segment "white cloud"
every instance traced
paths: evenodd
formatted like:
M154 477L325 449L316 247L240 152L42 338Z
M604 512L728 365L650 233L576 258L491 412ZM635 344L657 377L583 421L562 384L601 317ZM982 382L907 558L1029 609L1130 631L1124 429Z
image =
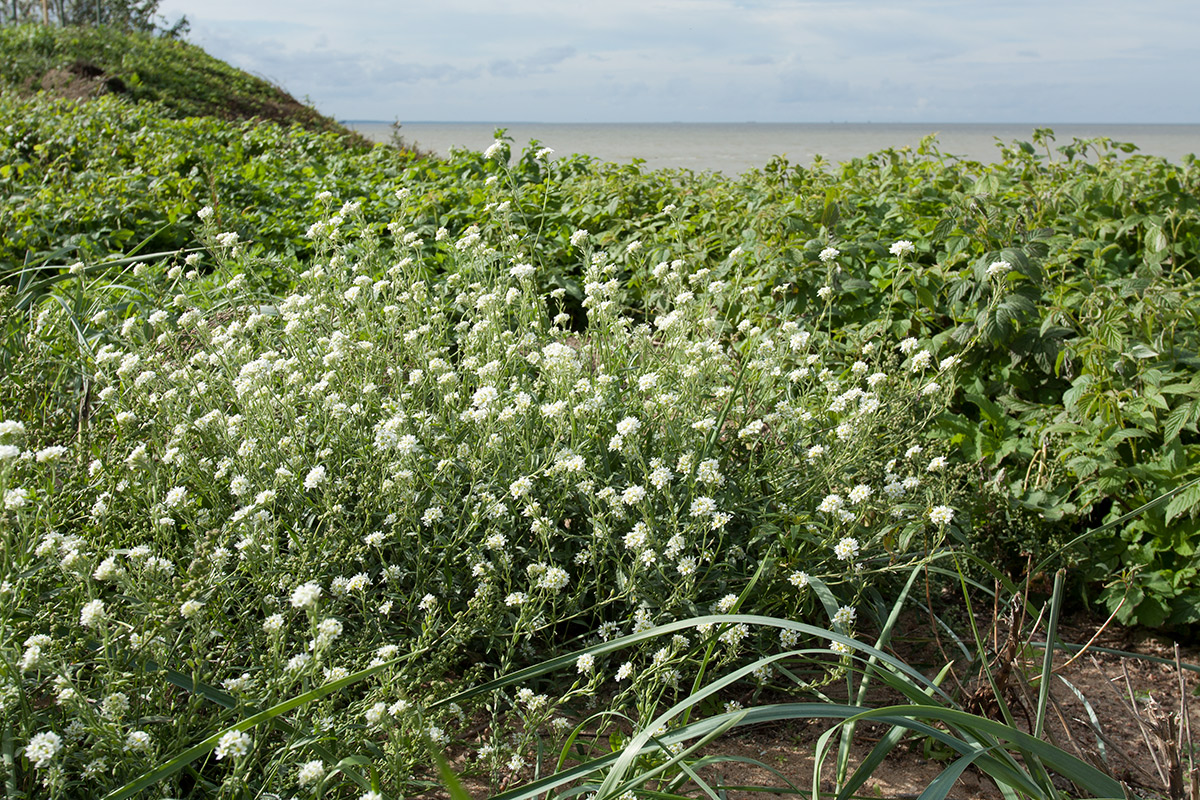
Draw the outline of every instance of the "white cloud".
M351 6L299 0L210 0L190 10L185 0L165 0L159 11L170 19L187 12L193 23L192 40L219 57L284 84L294 95L311 98L323 111L344 118L404 119L769 121L882 120L911 121L1197 121L1195 109L1177 100L1200 91L1200 5L1151 0L1140 3L1013 0L1003 4L942 0L614 0L569 4L552 0L441 0L437 5L363 0Z

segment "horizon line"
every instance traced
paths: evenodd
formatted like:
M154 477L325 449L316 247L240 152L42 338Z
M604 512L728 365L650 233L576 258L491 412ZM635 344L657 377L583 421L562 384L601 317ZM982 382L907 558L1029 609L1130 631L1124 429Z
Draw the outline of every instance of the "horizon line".
M1058 126L1160 127L1173 126L1199 126L1200 122L1121 122L1099 121L1075 122L1060 121L1056 122L946 121L919 122L878 120L858 121L826 121L822 122L804 121L647 121L643 120L597 121L507 120L446 120L424 119L399 122L395 120L360 118L337 118L339 124L362 123L389 125L424 124L503 125L900 125L917 127L930 126L992 126L1051 128Z

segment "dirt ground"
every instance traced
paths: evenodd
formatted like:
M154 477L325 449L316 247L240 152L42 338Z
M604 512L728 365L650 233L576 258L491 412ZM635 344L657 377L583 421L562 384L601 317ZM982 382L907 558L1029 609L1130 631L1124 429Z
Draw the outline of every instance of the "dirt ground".
M1090 650L1072 660L1070 653L1058 653L1054 660L1056 673L1072 685L1079 696L1060 681L1051 684L1052 701L1044 737L1061 748L1101 768L1127 785L1132 795L1140 797L1168 797L1166 769L1167 758L1153 728L1166 717L1180 719L1180 677L1175 666ZM816 723L766 726L725 737L714 751L743 757L771 766L800 788L811 792L815 742L828 725ZM922 742L916 740L900 745L858 793L859 797L917 798L953 759L953 753L930 752ZM1077 617L1060 628L1063 641L1082 645L1093 639L1092 646L1175 660L1173 641L1137 629L1110 628L1097 631L1101 622ZM705 777L727 786L783 785L777 776L743 762L731 762L709 770ZM1010 674L1008 700L1018 726L1030 730L1038 691L1016 667ZM970 766L951 791L949 798L999 800L1001 793L982 772ZM852 751L851 768L865 757L882 734L882 729L858 731ZM1195 705L1190 697L1200 686L1200 674L1183 670L1189 726L1199 734ZM1029 677L1040 672L1042 650L1027 651L1024 669ZM1180 647L1181 662L1200 665L1200 647ZM832 757L822 774L822 790L833 790ZM1000 719L995 704L984 704L971 710ZM729 791L730 800L752 796L749 792ZM1098 737L1088 716L1093 715L1101 733ZM875 697L875 704L887 704L887 697ZM1136 700L1136 711L1130 701L1130 689ZM991 692L980 691L978 696L987 697ZM1184 789L1191 780L1184 774ZM1157 714L1150 709L1157 702Z
M1146 798L1168 797L1169 754L1163 749L1163 723L1182 720L1180 672L1174 667L1175 647L1171 639L1136 629L1126 629L1081 616L1066 621L1059 627L1062 641L1090 647L1081 656L1057 652L1054 669L1070 686L1054 681L1044 737L1061 748L1097 766L1125 784L1131 796ZM702 769L699 774L729 800L766 797L773 793L734 788L755 786L785 788L788 781L810 797L816 740L832 725L826 720L765 724L728 733L701 753L733 757ZM916 799L956 756L933 748L914 737L898 746L855 796ZM1031 730L1038 689L1029 679L1041 671L1042 649L1007 646L1001 631L994 638L998 655L992 666L1006 686L1006 697L1019 728ZM948 795L954 800L998 800L1003 796L987 776L972 766L960 777ZM904 660L933 674L947 662L945 642L910 640L901 645ZM989 691L977 682L965 682L955 696L978 698L978 702L960 701L972 712L1002 719ZM859 726L851 749L850 770L861 761L884 733L883 727ZM1182 671L1188 724L1192 730L1198 721L1191 696L1200 686L1200 674ZM473 798L487 798L499 790L464 775L464 785ZM1186 774L1189 728L1183 728L1183 789L1174 797L1185 797L1192 779ZM834 790L833 757L828 757L821 777L822 792ZM1180 646L1179 655L1184 664L1200 664L1200 647ZM1103 652L1099 647L1166 659L1169 665ZM899 697L875 692L867 702L876 707L902 702ZM531 775L511 776L504 789L519 785ZM1007 672L1001 668L1006 659L1012 666ZM1062 780L1059 789L1070 790L1070 785ZM914 622L913 630L929 628ZM753 703L747 690L745 705ZM953 677L942 685L952 687Z

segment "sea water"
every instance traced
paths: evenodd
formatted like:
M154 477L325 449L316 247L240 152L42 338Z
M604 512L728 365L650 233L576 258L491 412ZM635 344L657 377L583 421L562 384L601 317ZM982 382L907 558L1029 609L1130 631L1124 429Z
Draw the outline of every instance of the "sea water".
M627 163L640 158L648 168L683 168L698 171L717 171L730 175L765 166L774 156L786 156L790 163L809 167L818 156L829 162L841 162L889 148L915 148L924 136L936 134L938 148L942 153L990 163L1001 158L997 142L1030 141L1035 128L1051 128L1056 136L1052 148L1070 144L1073 138L1104 137L1137 145L1139 153L1158 156L1177 162L1187 154L1200 153L1200 125L1069 124L859 123L651 123L402 122L398 135L422 149L444 155L452 148L486 150L498 128L505 128L517 152L534 140L554 150L556 156L584 153L609 162ZM394 128L388 122L346 121L347 126L376 141L389 141Z

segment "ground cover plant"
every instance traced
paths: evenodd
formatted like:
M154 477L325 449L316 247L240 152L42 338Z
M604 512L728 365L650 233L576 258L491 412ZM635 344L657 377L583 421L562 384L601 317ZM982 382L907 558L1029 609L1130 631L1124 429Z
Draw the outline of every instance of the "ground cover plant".
M296 708L283 731L226 734L205 766L168 786L237 795L240 786L283 791L353 755L376 759L386 791L408 793L425 759L422 737L445 742L466 711L421 714L440 696L556 651L555 641L586 644L714 610L730 611L756 574L755 608L852 632L864 592L937 547L956 523L950 484L941 479L946 458L921 447L917 436L951 392L957 361L909 340L863 339L853 362L828 347L828 334L779 318L729 320L728 305L751 308L770 299L676 259L648 270L670 300L646 324L633 321L618 302L618 271L644 258L639 247L596 250L583 230L574 236L584 267L587 327L573 332L558 289L543 295L522 246L500 226L441 240L452 267L431 281L417 260L383 261L357 204L322 197L313 230L320 255L283 298L264 293L234 234L216 228L211 208L200 209L212 249L179 262L134 263L120 284L77 264L53 291L84 304L44 302L24 331L18 360L78 359L86 395L71 445L48 444L20 418L4 421L4 499L6 707L20 709L14 731L31 769L8 775L12 791L73 792L80 781L115 788L159 760L222 729L248 708L267 708L379 664L373 679ZM689 654L706 640L681 635L642 664L582 660L568 698L616 680L632 706L687 685ZM489 769L518 771L532 735L564 702L525 688L515 695L530 729L511 740L498 728L480 756ZM718 633L724 658L779 642L772 636L740 623ZM214 706L199 685L233 699L230 709Z
M782 160L738 178L557 157L536 141L519 153L501 131L489 151L432 159L296 128L178 115L167 106L110 95L88 103L0 91L1 524L0 761L7 796L120 796L150 787L166 796L395 796L455 781L428 765L443 748L505 795L704 791L693 744L752 721L829 715L847 720L836 749L840 792L848 797L871 767L850 771L845 746L857 723L878 717L894 727L879 755L913 730L958 755L932 797L973 764L1019 796L1057 796L1052 771L1099 797L1121 792L1109 779L940 688L887 650L899 613L922 604L917 582L948 580L969 604L992 584L996 608L1067 564L1053 597L1095 596L1122 621L1181 627L1198 618L1194 539L1197 506L1196 164L1133 156L1106 140L1055 146L1047 130L986 165L939 153L935 140L834 166L793 167ZM939 621L987 676L984 638ZM866 690L886 683L909 704L865 711ZM787 692L822 693L822 704L764 702ZM550 750L563 753L553 776L538 774Z
M951 336L960 344L980 334L961 387L937 429L977 465L979 497L988 492L997 523L974 532L979 543L1018 571L1025 551L1040 553L1197 477L1196 310L1197 171L1194 159L1178 164L1136 155L1118 158L1127 147L1106 141L1078 141L1055 148L1051 131L1036 131L1033 143L1007 144L995 165L966 161L941 153L932 139L913 151L888 151L835 166L792 167L782 160L738 178L605 164L581 157L538 159L539 142L519 153L502 137L491 154L461 152L439 161L384 147L358 149L333 136L262 124L231 124L210 118L170 119L149 106L110 96L87 104L3 94L0 254L11 270L187 247L199 234L193 208L209 203L221 225L259 253L314 258L305 210L321 190L397 210L400 203L380 186L410 186L408 242L379 227L379 247L398 258L411 253L434 272L445 268L447 255L434 244L439 228L457 237L473 225L502 223L528 243L542 289L565 288L565 311L582 320L583 272L569 239L580 228L605 248L649 242L648 267L667 257L686 257L774 293L779 312L811 318L822 312L821 288L837 292L828 319L829 330L859 328L886 315L895 320L892 336ZM1193 539L1198 492L1192 491L1093 542L1087 570L1073 571L1075 590L1120 610L1123 622L1184 626L1197 616ZM637 310L659 301L645 268L634 265L621 300ZM285 291L287 279L268 258L257 266L273 291ZM897 240L914 242L902 266L887 250ZM997 262L1010 265L1002 281L987 274ZM829 245L840 252L828 265L817 257Z

